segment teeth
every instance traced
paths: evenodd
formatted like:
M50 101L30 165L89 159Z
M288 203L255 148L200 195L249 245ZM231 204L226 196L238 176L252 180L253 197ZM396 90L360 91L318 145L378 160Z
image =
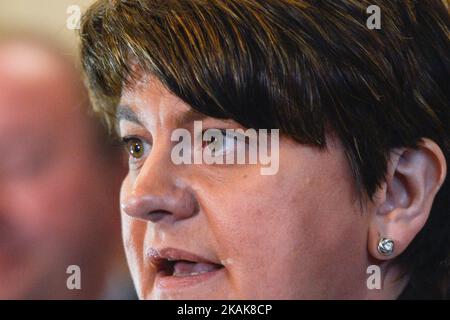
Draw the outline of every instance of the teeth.
M180 261L181 262L176 262L173 267L173 276L179 276L177 277L186 276L193 276L198 275L216 270L218 268L216 265L207 263L199 263Z
M209 272L210 271L202 271L200 272L183 273L180 273L174 272L173 276L179 277L188 276L193 276L198 275Z

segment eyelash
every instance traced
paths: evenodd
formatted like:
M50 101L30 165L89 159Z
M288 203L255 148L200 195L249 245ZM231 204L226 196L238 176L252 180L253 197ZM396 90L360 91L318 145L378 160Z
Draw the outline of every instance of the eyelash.
M120 139L120 145L124 148L128 155L130 168L132 167L136 169L138 164L144 159L145 159L144 155L148 152L147 149L151 149L151 148L148 143L147 143L142 139L136 136L125 136ZM130 150L130 145L129 145L131 141L135 141L140 144L141 148L143 149L142 151L142 155L138 157L134 156ZM226 129L212 128L210 129L215 129L220 131L225 139L227 135ZM204 147L202 143L202 149L208 147L209 145L210 144L206 144ZM205 129L202 133L202 138L204 134L209 129ZM201 140L204 142L206 141ZM213 143L213 140L212 142L209 143Z
M141 158L143 158L148 148L149 148L147 143L142 139L138 137L134 136L126 136L122 138L121 139L120 144L121 144L127 153L129 157L129 163L131 164L135 163L134 164L138 163ZM140 144L143 150L142 151L143 154L139 157L137 157L133 156L129 149L130 145L129 145L131 141L135 141Z
M226 129L224 129L212 128L212 129L220 131L224 138L225 136L226 138ZM200 139L202 139L202 146L203 148L203 143L207 141L203 141L203 138L206 131L211 130L209 129L205 129L204 131L203 129Z

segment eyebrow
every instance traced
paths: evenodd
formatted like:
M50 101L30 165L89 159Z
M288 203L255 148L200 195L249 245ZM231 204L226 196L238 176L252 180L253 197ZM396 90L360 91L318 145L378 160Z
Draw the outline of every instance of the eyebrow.
M138 116L129 106L125 105L119 105L116 112L116 120L118 124L121 120L125 120L138 124L142 126L142 123Z
M127 105L118 105L116 113L116 121L118 125L122 120L126 120L135 123L139 125L144 126L141 121L139 116L132 108ZM196 121L202 120L210 116L201 113L194 109L190 109L175 119L175 124L177 128L182 127L189 123Z
M176 127L182 127L189 123L191 123L195 121L202 120L210 116L208 116L194 109L189 109L189 110L176 119L175 122Z

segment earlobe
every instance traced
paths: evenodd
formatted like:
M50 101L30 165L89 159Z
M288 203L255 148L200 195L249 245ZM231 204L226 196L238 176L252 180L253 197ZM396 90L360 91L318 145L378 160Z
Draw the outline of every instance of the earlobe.
M445 157L442 151L436 143L428 139L423 139L417 148L408 148L392 150L385 181L377 192L377 202L370 223L368 237L368 249L373 258L380 260L387 260L395 258L405 250L423 227L428 219L435 196L445 179L447 167ZM393 250L389 250L392 240ZM386 238L390 241L382 241Z

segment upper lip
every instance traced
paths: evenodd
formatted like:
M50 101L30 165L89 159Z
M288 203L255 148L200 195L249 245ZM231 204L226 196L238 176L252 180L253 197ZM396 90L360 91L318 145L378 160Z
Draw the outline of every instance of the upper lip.
M151 265L155 268L157 272L160 271L166 270L171 263L175 261L185 261L197 263L205 263L218 265L223 266L220 262L213 261L193 253L178 249L172 248L161 248L163 249L150 248L148 255Z

